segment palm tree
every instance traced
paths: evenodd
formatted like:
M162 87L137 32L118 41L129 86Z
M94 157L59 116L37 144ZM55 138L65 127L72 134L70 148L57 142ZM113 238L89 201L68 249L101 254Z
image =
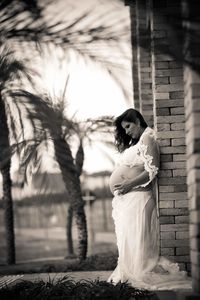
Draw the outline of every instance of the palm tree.
M72 236L72 219L74 214L77 222L79 234L79 257L84 260L86 253L87 250L80 249L84 244L86 248L87 240L83 242L86 237L86 222L83 207L84 203L81 195L80 180L79 178L82 172L84 157L83 141L89 140L90 144L92 141L92 134L98 131L99 132L107 133L112 130L112 125L113 119L107 116L95 119L89 119L82 123L67 119L64 115L64 96L56 106L52 104L53 100L49 98L43 98L24 91L20 91L12 93L12 97L17 97L18 102L23 102L28 110L28 116L32 121L33 126L38 119L41 122L40 127L41 133L35 132L34 135L34 143L29 144L26 154L23 158L25 168L24 173L26 172L27 162L30 163L31 157L35 159L34 164L38 166L38 154L34 156L34 152L37 153L38 146L44 141L51 138L53 142L55 151L55 157L59 165L68 196L69 200L70 200L68 209L66 230L67 236L67 255L74 255ZM75 159L73 159L70 148L71 141L76 136L79 140L79 147ZM28 109L27 103L31 104L31 108ZM77 204L80 204L79 209L77 209ZM80 224L82 224L82 229L80 228ZM104 140L104 142L110 143L109 142ZM37 130L39 128L37 124ZM52 120L54 121L52 125Z
M86 259L87 249L87 227L84 209L84 202L82 197L81 186L78 172L72 154L69 143L66 138L66 127L68 131L71 129L70 124L67 120L64 120L60 109L52 105L52 100L51 102L47 96L45 99L32 93L24 91L16 91L11 93L11 96L15 98L18 102L23 103L28 113L28 117L32 122L33 129L35 130L34 135L34 141L32 141L32 145L29 143L26 144L27 149L27 160L30 161L30 157L33 153L33 150L37 152L37 146L41 144L42 141L49 139L53 141L56 160L60 168L63 180L71 206L73 210L76 221L78 232L79 247L78 248L78 256L80 260ZM23 159L24 165L26 165L26 158ZM63 132L63 124L65 127L65 132ZM31 150L31 155L28 151ZM39 120L40 126L38 123Z
M54 47L62 47L66 52L66 49L72 49L87 60L95 61L105 66L105 68L120 85L125 95L130 98L127 94L127 88L121 84L122 81L119 75L124 66L124 61L119 62L118 57L119 53L122 53L121 57L125 57L126 63L129 59L125 53L124 49L119 47L119 41L122 36L124 41L127 40L128 32L127 28L128 24L126 18L120 17L120 27L118 26L119 22L119 18L112 18L103 12L99 13L90 11L77 15L69 24L68 20L64 21L55 21L51 18L45 21L44 16L46 7L54 1L48 1L38 4L38 0L35 0L30 3L25 0L20 1L14 0L9 0L0 4L0 15L1 43L4 43L5 39L9 41L13 47L19 51L23 51L28 52L30 48L38 53L37 49L43 50L44 45L54 45ZM105 49L108 45L117 51L117 62L105 53ZM32 41L36 42L34 46L26 47ZM101 19L105 20L101 24L97 21ZM119 30L112 31L116 26ZM109 20L109 24L106 26L106 20ZM34 56L31 51L31 58ZM13 122L12 117L10 122ZM26 12L26 17L24 17Z
M67 129L68 138L75 135L78 136L79 142L79 146L76 155L75 159L75 163L77 171L79 178L82 173L83 169L83 165L85 156L83 142L89 142L89 144L100 141L97 139L93 140L93 134L95 135L97 133L106 134L106 136L113 131L113 118L109 116L103 116L98 118L92 119L88 119L83 122L77 122L68 119L66 126L70 123L71 130ZM73 244L72 230L73 212L73 206L70 204L68 208L67 217L66 229L67 235L67 251L69 256L74 255ZM105 138L103 139L102 134L100 142L108 145L113 146L111 142ZM112 159L110 156L109 158L111 161Z
M62 50L61 63L67 59L71 50L79 57L84 58L86 62L95 62L107 72L121 88L128 102L132 98L132 93L131 88L127 86L127 82L124 78L124 73L128 72L131 74L130 64L131 52L126 50L129 43L129 22L127 18L121 14L120 10L108 10L101 4L98 11L94 5L86 11L76 10L68 4L67 7L67 16L73 16L73 18L63 17L63 10L58 8L57 2L53 0L37 1L38 0L31 1L23 0L21 1L15 0L4 1L0 5L0 32L1 30L0 42L3 43L6 41L20 54L26 57L29 62L35 57L41 56L45 50L56 53L58 50ZM50 13L57 8L56 19L54 13ZM66 6L63 1L66 11Z
M3 193L4 213L5 225L6 235L5 233L6 241L6 246L7 264L15 264L15 245L14 228L13 213L12 192L11 194L12 183L10 171L11 165L11 155L10 138L8 120L8 107L6 104L7 97L7 93L12 84L14 80L19 78L23 74L27 74L27 70L22 62L13 58L11 54L8 50L4 48L0 54L0 133L1 131L0 140L0 171L2 175L3 183Z

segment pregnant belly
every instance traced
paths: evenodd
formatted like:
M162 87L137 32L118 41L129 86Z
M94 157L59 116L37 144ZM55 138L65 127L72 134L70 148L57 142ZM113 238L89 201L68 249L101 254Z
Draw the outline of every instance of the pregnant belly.
M123 165L118 167L117 167L113 172L110 177L109 183L111 192L114 193L114 185L123 181L127 179L133 179L139 175L140 175L143 170L144 172L144 168L143 165L139 165L132 167L127 166Z

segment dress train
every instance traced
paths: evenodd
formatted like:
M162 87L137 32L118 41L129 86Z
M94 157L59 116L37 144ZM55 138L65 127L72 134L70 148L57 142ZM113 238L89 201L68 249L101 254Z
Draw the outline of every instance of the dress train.
M149 290L180 289L191 289L191 281L187 276L186 271L180 271L178 264L172 262L166 258L159 256L159 226L155 199L151 190L149 191L133 191L123 195L119 195L116 193L111 205L113 206L112 216L114 220L117 241L118 253L119 254L117 267L110 276L108 281L115 284L120 281L124 282L128 281L132 285L137 288L144 288Z

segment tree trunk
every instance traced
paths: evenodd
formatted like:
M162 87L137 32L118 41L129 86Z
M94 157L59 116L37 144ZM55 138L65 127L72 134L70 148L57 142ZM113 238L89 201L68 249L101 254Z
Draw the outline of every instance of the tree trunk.
M69 255L69 256L74 254L73 242L72 231L73 214L73 210L72 205L73 204L69 203L67 214L66 227L67 244L67 255Z
M9 154L9 133L6 116L5 107L3 100L0 93L0 133L1 131L0 140L0 170L2 174L3 184L3 196L4 210L5 232L6 242L6 246L7 264L15 264L15 238L14 231L13 210L12 195L11 191L12 183L10 173L11 162L11 158ZM8 157L4 157L3 152L5 153L5 149L8 154Z
M60 138L59 140L54 139L55 155L60 168L65 185L69 195L69 204L72 208L74 216L76 221L78 233L78 239L79 243L78 252L78 256L80 260L84 260L86 258L87 250L87 226L84 208L84 202L82 196L80 181L79 176L76 169L69 145L65 140Z
M11 192L11 188L12 182L11 184L10 169L10 164L8 163L6 167L4 167L1 171L3 179L3 193L4 213L5 227L6 247L6 256L7 256L6 260L8 264L15 264L15 243L14 226L13 209L13 205Z
M69 203L68 211L67 216L67 222L66 220L67 227L66 225L67 232L66 230L67 236L67 247L68 255L72 255L74 254L73 245L72 229L73 217L73 208L71 204ZM75 162L77 172L79 177L81 176L84 159L84 152L82 142L82 140L80 140L80 144L76 155Z

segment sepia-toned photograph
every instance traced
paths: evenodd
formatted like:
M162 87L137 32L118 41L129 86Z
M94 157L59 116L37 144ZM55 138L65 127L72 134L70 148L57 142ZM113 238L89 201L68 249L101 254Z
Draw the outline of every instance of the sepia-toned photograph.
M200 93L200 3L195 0L51 0L2 0L0 4L0 299L7 300L24 299L112 300L196 300L200 299Z

